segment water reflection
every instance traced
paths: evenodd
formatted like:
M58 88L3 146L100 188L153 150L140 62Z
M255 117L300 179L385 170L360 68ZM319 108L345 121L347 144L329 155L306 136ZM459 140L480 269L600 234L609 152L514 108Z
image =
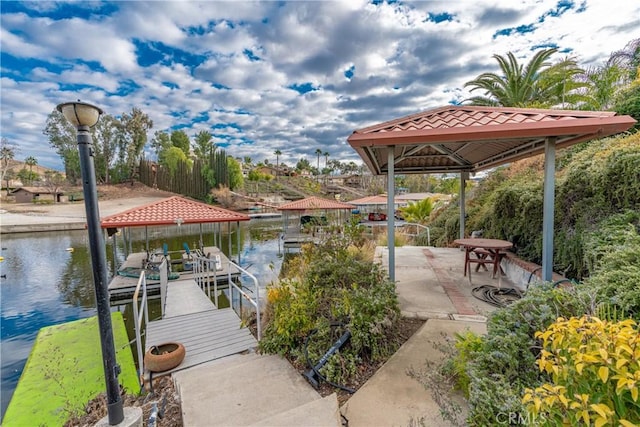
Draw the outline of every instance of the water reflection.
M14 234L2 235L2 254L4 261L0 263L0 272L5 278L0 279L1 329L1 385L2 415L6 409L37 334L40 328L95 315L95 301L88 239L86 231L81 231ZM238 230L232 229L231 240L216 235L213 227L203 227L203 242L205 246L213 246L215 242L225 254L236 261L240 254L241 265L257 277L261 289L276 279L282 263L279 238L281 223L279 219L251 221L240 226L240 247L238 248ZM199 246L200 226L184 226L180 227L156 228L148 227L149 248L161 248L163 243L167 243L170 250L181 250L184 242L194 249ZM131 231L131 248L134 252L146 250L145 229L141 228ZM116 263L122 263L127 249L122 234L116 238L117 248L115 256ZM112 308L122 311L127 321L128 330L132 330L131 304ZM106 252L109 269L114 263L113 240L108 238ZM152 302L150 309L150 318L159 317L159 302ZM252 286L252 282L243 277L243 284Z

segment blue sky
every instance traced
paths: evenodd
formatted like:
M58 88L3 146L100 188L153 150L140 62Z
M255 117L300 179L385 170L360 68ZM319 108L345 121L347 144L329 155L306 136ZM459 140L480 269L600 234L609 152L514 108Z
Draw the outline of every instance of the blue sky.
M292 165L304 156L313 163L318 148L343 161L360 160L345 140L355 129L450 103L459 103L469 96L462 85L483 72L498 70L492 55L513 52L525 63L539 47L559 47L555 60L574 55L583 67L602 65L612 51L622 49L629 41L640 36L640 2L629 0L462 0L409 2L348 0L303 2L184 1L70 2L47 1L1 2L0 50L1 54L1 135L17 146L17 160L33 155L41 165L62 169L61 162L42 133L47 117L58 103L78 99L95 104L116 117L136 106L149 115L154 124L148 139L158 130L183 129L192 137L202 129L212 132L215 142L236 157L251 156L254 161L275 160L274 150L283 151L280 160Z

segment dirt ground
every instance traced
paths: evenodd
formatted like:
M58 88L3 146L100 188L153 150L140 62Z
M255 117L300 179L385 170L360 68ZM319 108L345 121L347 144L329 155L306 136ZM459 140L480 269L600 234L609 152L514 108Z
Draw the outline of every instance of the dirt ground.
M141 407L143 411L142 425L153 425L148 421L154 412L156 421L155 426L160 427L179 427L183 426L180 399L170 376L165 376L154 380L154 388L152 392L144 394L138 397L131 395L121 395L122 401L124 407ZM85 413L71 418L65 425L65 427L88 427L93 426L103 418L107 416L107 403L106 394L102 393L96 398L89 402L85 407Z
M99 202L123 199L145 197L169 197L177 194L151 188L139 183L132 184L102 185L97 187ZM2 208L8 212L16 213L31 212L52 212L61 207L67 205L82 205L82 202L46 203L15 203L12 197L8 197L4 193L2 196ZM82 194L82 187L63 189L64 194Z

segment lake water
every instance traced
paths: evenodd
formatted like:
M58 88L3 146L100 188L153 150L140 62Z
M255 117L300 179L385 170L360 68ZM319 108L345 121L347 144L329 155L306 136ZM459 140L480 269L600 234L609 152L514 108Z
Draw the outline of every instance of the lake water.
M1 349L1 388L2 416L7 407L40 328L96 315L93 279L87 231L80 230L67 232L47 232L3 235L1 244L4 261L0 263ZM282 224L280 218L253 220L240 224L240 249L235 229L231 238L231 258L237 262L239 252L242 267L246 269L258 279L261 289L277 278L283 259L280 237ZM134 252L144 251L148 237L150 249L159 248L166 242L171 250L181 250L183 242L196 249L200 238L200 226L183 226L181 227L149 228L145 236L144 228L132 229L131 248ZM213 225L203 225L202 235L204 246L214 246ZM112 272L114 255L112 239L107 239L106 253L110 273ZM117 245L116 258L120 263L124 258L124 239L120 236L116 238ZM222 251L229 256L229 240L224 239L215 241ZM128 312L131 308L123 305L111 309ZM223 225L221 234L226 235L228 229ZM243 279L243 284L253 284Z

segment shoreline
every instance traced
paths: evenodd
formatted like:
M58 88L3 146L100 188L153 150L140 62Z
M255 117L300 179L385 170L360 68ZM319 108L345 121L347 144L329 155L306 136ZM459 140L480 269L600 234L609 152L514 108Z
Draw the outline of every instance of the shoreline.
M35 205L30 203L18 204L7 204L3 203L0 209L0 234L11 234L48 231L57 231L80 230L86 229L86 217L85 206L83 202L76 203L60 203L48 205ZM100 218L119 213L155 202L166 198L166 195L159 196L144 196L103 200L98 202Z

